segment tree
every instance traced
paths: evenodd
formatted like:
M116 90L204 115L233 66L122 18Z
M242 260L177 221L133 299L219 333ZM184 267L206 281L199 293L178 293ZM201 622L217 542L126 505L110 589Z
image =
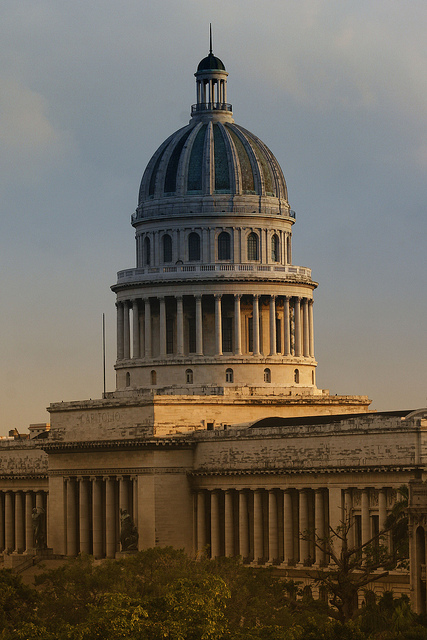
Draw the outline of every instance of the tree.
M387 518L383 530L362 544L349 545L349 534L354 524L348 517L335 529L331 527L326 535L321 537L314 535L314 544L325 556L330 558L330 565L315 570L314 575L315 583L326 590L330 597L329 602L332 607L331 615L342 622L347 622L353 618L358 607L357 601L359 591L366 586L387 576L390 570L397 567L406 565L408 556L408 522L406 513L408 494L407 487L402 487L398 490L403 498L396 502L391 512ZM303 538L312 540L313 534L305 531ZM389 534L392 540L391 549L385 540Z

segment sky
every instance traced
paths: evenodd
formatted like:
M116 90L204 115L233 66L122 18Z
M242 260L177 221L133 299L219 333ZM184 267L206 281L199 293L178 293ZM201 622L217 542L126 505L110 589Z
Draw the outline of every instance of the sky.
M50 421L46 408L51 402L102 397L102 313L106 319L107 357L107 390L115 389L115 298L110 289L119 270L135 266L134 232L130 224L144 167L163 140L190 120L190 105L195 102L195 69L209 49L209 22L213 24L213 48L228 70L228 95L236 122L258 135L270 148L282 166L297 219L293 231L293 263L311 268L313 279L319 282L314 305L317 385L333 394L367 394L376 410L414 409L427 406L427 257L427 3L423 0L197 0L74 0L3 0L0 27L0 265L1 269L0 360L0 436L15 428L24 433L30 423Z

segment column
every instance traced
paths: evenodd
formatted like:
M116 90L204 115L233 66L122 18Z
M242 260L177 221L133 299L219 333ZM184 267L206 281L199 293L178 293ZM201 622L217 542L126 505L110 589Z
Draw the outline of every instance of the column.
M249 556L249 526L248 515L247 492L244 490L240 490L239 493L239 554L242 558L244 562Z
M123 303L117 301L116 305L117 313L117 359L122 360L124 356L124 337L123 333L124 327L124 314Z
M127 510L129 513L129 494L128 479L123 476L118 476L117 478L119 482L119 510Z
M196 301L196 355L203 355L203 327L202 304L202 295L195 295Z
M129 301L124 301L123 305L124 309L124 326L123 330L124 350L124 359L130 359L130 329L129 306Z
M183 356L184 352L184 335L183 312L183 296L176 296L177 314L177 356Z
M302 299L303 307L302 309L303 313L303 353L304 357L309 357L309 320L308 301L307 297Z
M291 352L290 327L290 319L289 300L290 300L289 296L284 296L284 355L289 356Z
M32 493L28 490L25 494L25 546L26 550L34 548L33 531L32 519L33 499Z
M241 348L241 294L234 294L234 318L235 340L235 355L240 355L242 351Z
M160 309L160 356L165 358L166 354L166 313L165 298L163 297L159 297Z
M262 506L262 490L258 489L254 491L254 562L259 563L263 561L264 552L263 543L263 529Z
M294 560L293 537L293 518L292 495L290 490L284 490L284 495L284 564L291 564Z
M259 320L259 295L254 293L253 298L253 355L260 355L260 343Z
M37 491L36 494L36 507L39 509L45 510L44 493L44 491Z
M379 530L380 532L384 530L387 516L387 489L382 487L379 491L378 501L379 511ZM387 532L384 536L383 540L383 544L387 546L390 550L391 532Z
M151 340L151 309L150 302L149 298L145 298L144 303L144 308L145 306L144 312L145 316L144 320L145 332L144 340L145 344L145 358L151 358L152 351Z
M279 554L278 551L278 533L277 510L277 497L275 489L268 491L268 520L269 542L269 555L268 559L270 563L277 562Z
M79 490L79 521L80 543L80 552L86 554L90 554L91 551L90 546L90 525L89 492L89 486L87 481L82 477L78 478Z
M115 516L116 512L115 503L115 478L108 476L105 477L106 497L106 529L105 533L106 547L106 556L109 558L114 558L116 551L116 520Z
M22 553L25 547L24 530L24 506L23 495L21 491L15 492L15 549L18 553Z
M362 545L368 542L371 536L370 525L369 500L369 489L363 489L361 497L361 518L362 540Z
M138 477L139 476L135 475L131 477L132 493L133 504L132 505L132 512L133 520L136 526L138 527Z
M323 489L316 489L315 494L315 546L314 551L316 564L322 565L325 560L326 545L324 540L326 535L325 526L324 499L324 493Z
M206 547L206 531L205 508L206 510L205 501L205 491L198 491L197 496L197 553L198 557L204 555Z
M311 298L309 301L309 353L310 357L314 357L314 331L313 308L313 301Z
M134 359L140 357L140 338L139 315L139 310L138 301L134 300L132 305L133 325L133 350L132 354Z
M299 522L300 550L299 563L304 564L309 560L309 548L308 529L309 525L308 516L308 493L306 489L299 490Z
M74 479L70 478L65 478L67 495L67 556L77 556L77 521L76 498L76 488Z
M219 512L219 495L218 491L212 491L211 494L211 558L213 559L220 556L220 533L219 529L220 525Z
M225 493L225 557L232 557L234 554L234 529L233 506L233 491L228 489Z
M14 534L14 494L10 491L5 492L5 550L9 552L13 551L15 547Z
M215 349L216 355L222 355L222 321L221 312L222 314L221 305L221 294L215 294Z
M294 311L295 333L295 356L301 356L301 318L300 297L295 298Z
M347 488L344 492L344 524L347 528L348 531L347 536L347 543L350 548L353 548L355 543L354 536L354 524L352 510L353 505L352 496L352 490Z
M102 514L102 481L100 478L92 477L90 478L92 485L92 519L93 541L93 555L95 558L99 558L103 556L103 537Z
M269 310L270 312L269 316L270 324L270 355L276 355L276 303L274 295L270 295L270 306Z

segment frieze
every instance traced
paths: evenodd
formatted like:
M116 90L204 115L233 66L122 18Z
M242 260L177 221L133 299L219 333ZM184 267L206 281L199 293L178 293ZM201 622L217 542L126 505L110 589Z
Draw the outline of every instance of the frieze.
M378 505L379 497L379 493L377 489L371 489L370 492L370 506L373 507L377 507Z
M103 468L91 469L87 468L83 469L76 469L56 470L48 472L50 477L79 477L100 476L147 475L175 474L180 473L185 474L189 474L189 469L184 467L176 467L154 468L150 467L130 468L109 468Z

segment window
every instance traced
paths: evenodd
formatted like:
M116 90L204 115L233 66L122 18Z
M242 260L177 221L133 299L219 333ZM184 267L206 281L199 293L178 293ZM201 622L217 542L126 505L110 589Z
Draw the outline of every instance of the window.
M126 387L130 387L130 374L128 371L126 374Z
M231 249L230 234L226 232L221 232L218 237L218 260L231 260Z
M189 318L188 319L188 349L189 353L196 353L196 322L195 317L191 317Z
M152 370L150 375L151 377L151 383L152 385L156 385L157 383L157 375L155 370Z
M299 370L297 369L295 369L294 372L294 382L298 384L300 380Z
M264 382L269 383L271 383L271 371L269 368L265 368L267 369L264 369Z
M291 240L289 235L287 238L287 264L291 264L292 260L291 251Z
M282 350L282 338L281 319L277 318L276 319L276 351L279 355L280 354Z
M200 261L200 237L197 233L193 232L189 236L188 241L189 261Z
M174 354L174 321L172 317L168 316L166 318L166 354Z
M222 351L226 353L230 353L233 349L232 342L232 317L222 317Z
M186 383L189 384L193 384L193 372L191 369L187 369L185 373L186 377Z
M144 240L144 257L143 261L146 266L150 265L151 261L150 239L147 235Z
M315 374L313 370L312 372L312 385L316 384L315 383Z
M259 258L258 243L258 235L253 232L249 234L247 244L247 256L248 260L258 260Z
M253 318L249 316L248 321L248 330L247 334L248 338L248 352L253 352Z
M234 379L234 376L233 369L229 368L227 368L225 374L226 372L226 383L233 383Z
M274 234L271 239L271 260L274 262L279 262L279 242L278 235Z
M164 263L168 263L172 262L172 240L170 235L166 234L164 234L162 239L163 247L163 261Z

